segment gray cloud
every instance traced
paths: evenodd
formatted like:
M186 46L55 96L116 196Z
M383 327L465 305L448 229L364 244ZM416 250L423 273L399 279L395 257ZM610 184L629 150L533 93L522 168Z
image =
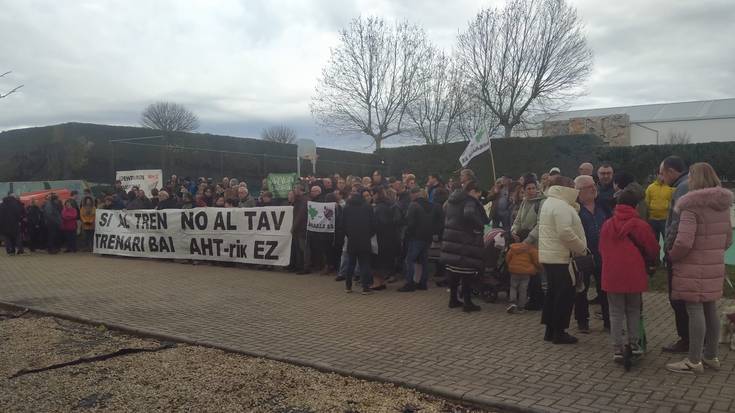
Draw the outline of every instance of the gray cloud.
M136 125L142 108L156 100L170 100L185 104L201 116L202 132L257 137L264 126L283 124L293 127L301 137L313 138L322 146L369 150L369 138L337 138L313 125L307 106L320 72L337 40L337 31L358 14L408 20L423 25L433 42L450 50L458 33L486 2L470 0L447 3L443 1L334 0L314 1L223 0L216 3L189 1L89 1L69 2L6 0L0 19L0 70L13 70L13 75L0 80L0 91L23 82L25 88L0 103L0 129L75 121ZM729 0L688 2L621 0L614 2L574 0L587 26L589 43L595 54L595 69L584 96L570 106L577 108L728 97L735 96L735 45L735 3ZM409 141L405 137L385 142L391 146Z

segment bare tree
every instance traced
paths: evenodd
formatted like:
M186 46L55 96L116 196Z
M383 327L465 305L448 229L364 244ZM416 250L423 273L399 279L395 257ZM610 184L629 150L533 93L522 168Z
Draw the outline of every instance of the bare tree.
M291 128L281 125L279 126L272 126L263 130L261 134L261 139L267 141L279 143L290 144L294 143L297 137L296 132Z
M407 107L416 100L425 74L421 63L428 57L429 45L422 27L404 23L390 24L380 18L354 18L349 27L340 31L340 44L332 50L329 62L323 70L311 104L311 111L318 124L341 134L364 133L374 140L377 151L384 140L404 132L404 124Z
M684 131L670 131L667 140L669 145L682 145L691 143L691 136L688 132Z
M479 132L494 134L498 126L498 120L486 105L480 100L471 98L471 93L466 90L465 95L467 99L464 110L460 114L456 123L456 128L462 140L468 141L476 137Z
M467 100L462 80L462 73L453 60L442 52L433 48L428 58L425 62L428 75L420 89L419 97L408 107L408 114L414 125L415 132L428 144L444 144L454 141L461 137L460 131L457 125L459 118L466 109Z
M141 125L148 128L171 132L188 132L197 130L199 127L199 121L196 115L182 105L170 102L158 102L150 105L143 111L141 119Z
M0 99L5 98L11 94L16 92L18 90L23 87L23 85L19 85L9 91L4 93L0 91ZM0 74L0 78L4 77L9 74L13 72L9 71L8 71L7 72Z
M589 75L592 67L592 53L587 45L583 30L583 25L575 9L563 0L509 0L503 9L482 9L458 38L458 51L460 63L476 94L476 98L483 102L499 120L500 125L504 127L506 137L511 136L512 129L535 111L547 111L551 108L561 108L580 93L580 87Z

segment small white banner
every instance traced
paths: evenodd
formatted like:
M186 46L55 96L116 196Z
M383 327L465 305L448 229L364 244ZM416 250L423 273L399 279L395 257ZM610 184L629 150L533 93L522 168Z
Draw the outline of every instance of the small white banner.
M94 253L139 257L222 261L283 266L289 264L291 250L293 207L238 208L208 208L122 211L97 209L94 242Z
M162 170L142 170L120 171L116 171L116 180L121 181L122 187L127 193L134 186L136 186L145 192L146 196L150 198L152 189L161 189L163 180L163 175Z
M336 203L332 202L326 203L308 201L308 221L307 230L313 232L330 233L334 233L335 229L335 215Z
M490 138L490 134L486 134L484 130L479 130L473 140L470 140L468 145L460 157L459 160L462 166L462 167L466 167L473 158L491 148Z

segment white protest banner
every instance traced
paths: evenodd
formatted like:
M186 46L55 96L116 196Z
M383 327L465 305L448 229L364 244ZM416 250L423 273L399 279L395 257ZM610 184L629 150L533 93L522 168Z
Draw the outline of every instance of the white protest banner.
M335 229L335 215L336 203L330 202L325 203L309 201L308 204L308 219L307 230L313 232L330 233L334 233Z
M471 140L459 159L462 167L466 167L473 158L482 153L490 149L491 145L490 140L490 134L485 133L484 129L480 129L477 133L475 137Z
M220 261L283 266L288 265L290 261L293 213L293 206L280 207L240 208L207 208L152 210L97 210L94 243L94 253L140 257Z
M162 170L142 170L120 171L116 171L116 180L121 181L122 187L127 193L133 186L136 186L145 192L146 196L150 198L152 189L161 189L163 180L163 175Z

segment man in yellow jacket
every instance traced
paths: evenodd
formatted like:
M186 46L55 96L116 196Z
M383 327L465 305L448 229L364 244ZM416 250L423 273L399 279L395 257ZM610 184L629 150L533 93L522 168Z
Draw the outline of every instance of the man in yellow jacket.
M645 201L648 208L648 221L653 229L657 241L665 236L666 221L668 216L668 212L674 189L666 184L663 180L663 177L659 174L656 180L647 187L645 194Z

